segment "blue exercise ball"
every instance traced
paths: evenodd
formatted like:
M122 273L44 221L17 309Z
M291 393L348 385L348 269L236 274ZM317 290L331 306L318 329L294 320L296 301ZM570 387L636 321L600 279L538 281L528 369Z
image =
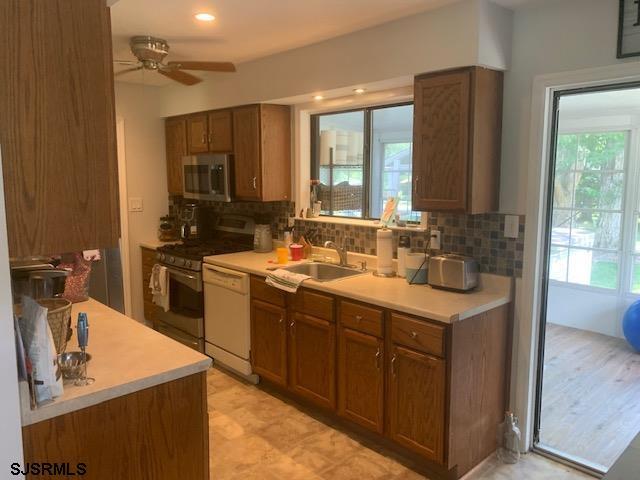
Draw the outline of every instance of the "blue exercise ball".
M640 299L631 305L625 313L623 320L623 332L628 342L636 351L640 352Z

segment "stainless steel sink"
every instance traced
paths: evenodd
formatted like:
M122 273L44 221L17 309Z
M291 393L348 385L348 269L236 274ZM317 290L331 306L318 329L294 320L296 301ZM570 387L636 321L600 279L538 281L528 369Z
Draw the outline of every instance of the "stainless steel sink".
M305 263L282 268L291 272L307 275L319 282L324 282L341 279L366 273L366 270L340 266L332 264L311 262L312 263Z

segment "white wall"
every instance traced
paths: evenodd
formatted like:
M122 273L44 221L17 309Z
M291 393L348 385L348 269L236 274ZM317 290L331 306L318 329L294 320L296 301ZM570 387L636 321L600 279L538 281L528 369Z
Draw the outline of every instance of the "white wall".
M505 74L504 107L500 205L500 212L526 214L527 167L529 140L531 95L533 78L538 75L576 70L586 68L611 65L621 61L616 59L618 0L551 0L516 10L514 16L511 67Z
M143 199L144 212L129 212L129 240L131 277L132 315L136 320L143 321L143 297L140 246L141 241L155 240L160 217L167 214L168 204L164 127L164 122L159 113L159 104L160 88L122 83L118 82L115 87L116 99L116 115L124 119L127 186L129 198L138 197ZM127 198L120 201L127 202Z
M455 4L317 43L238 65L238 73L212 75L209 80L193 87L171 86L163 87L163 114L167 116L214 108L290 97L349 86L397 78L435 70L480 63L480 49L487 52L481 56L484 63L500 68L507 67L510 31L509 12L484 0L464 0ZM486 20L487 16L481 13L490 9L494 14L494 20L480 22L480 17ZM492 34L480 34L479 29L490 26L495 29Z
M582 288L564 284L552 283L549 289L547 309L547 322L622 338L621 319L624 312L619 303L617 292L609 292L586 288Z

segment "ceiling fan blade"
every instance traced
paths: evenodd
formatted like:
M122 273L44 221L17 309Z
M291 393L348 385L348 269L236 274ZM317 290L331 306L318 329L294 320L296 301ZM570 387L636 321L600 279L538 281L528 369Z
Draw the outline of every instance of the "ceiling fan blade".
M187 70L212 71L215 72L235 72L236 68L234 64L230 62L217 62L195 61L171 61L167 63L169 67Z
M125 65L137 65L138 63L138 61L128 60L114 60L113 62L114 64Z
M136 66L136 67L126 69L119 71L114 74L115 77L131 72L140 70L144 67L140 66Z
M180 83L188 86L196 84L201 82L201 79L188 73L177 69L171 70L158 69L157 72L160 74Z

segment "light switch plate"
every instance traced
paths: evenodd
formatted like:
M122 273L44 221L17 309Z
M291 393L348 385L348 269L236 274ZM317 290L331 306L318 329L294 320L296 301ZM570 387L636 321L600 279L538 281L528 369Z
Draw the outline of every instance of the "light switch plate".
M295 226L295 217L291 216L289 217L288 218L288 227L291 228Z
M434 229L430 231L430 248L434 250L440 250L441 248L441 233L438 229Z
M505 215L504 232L504 238L518 238L519 234L519 216L515 215Z
M143 199L140 197L130 197L129 200L129 211L132 212L142 212L143 210Z

